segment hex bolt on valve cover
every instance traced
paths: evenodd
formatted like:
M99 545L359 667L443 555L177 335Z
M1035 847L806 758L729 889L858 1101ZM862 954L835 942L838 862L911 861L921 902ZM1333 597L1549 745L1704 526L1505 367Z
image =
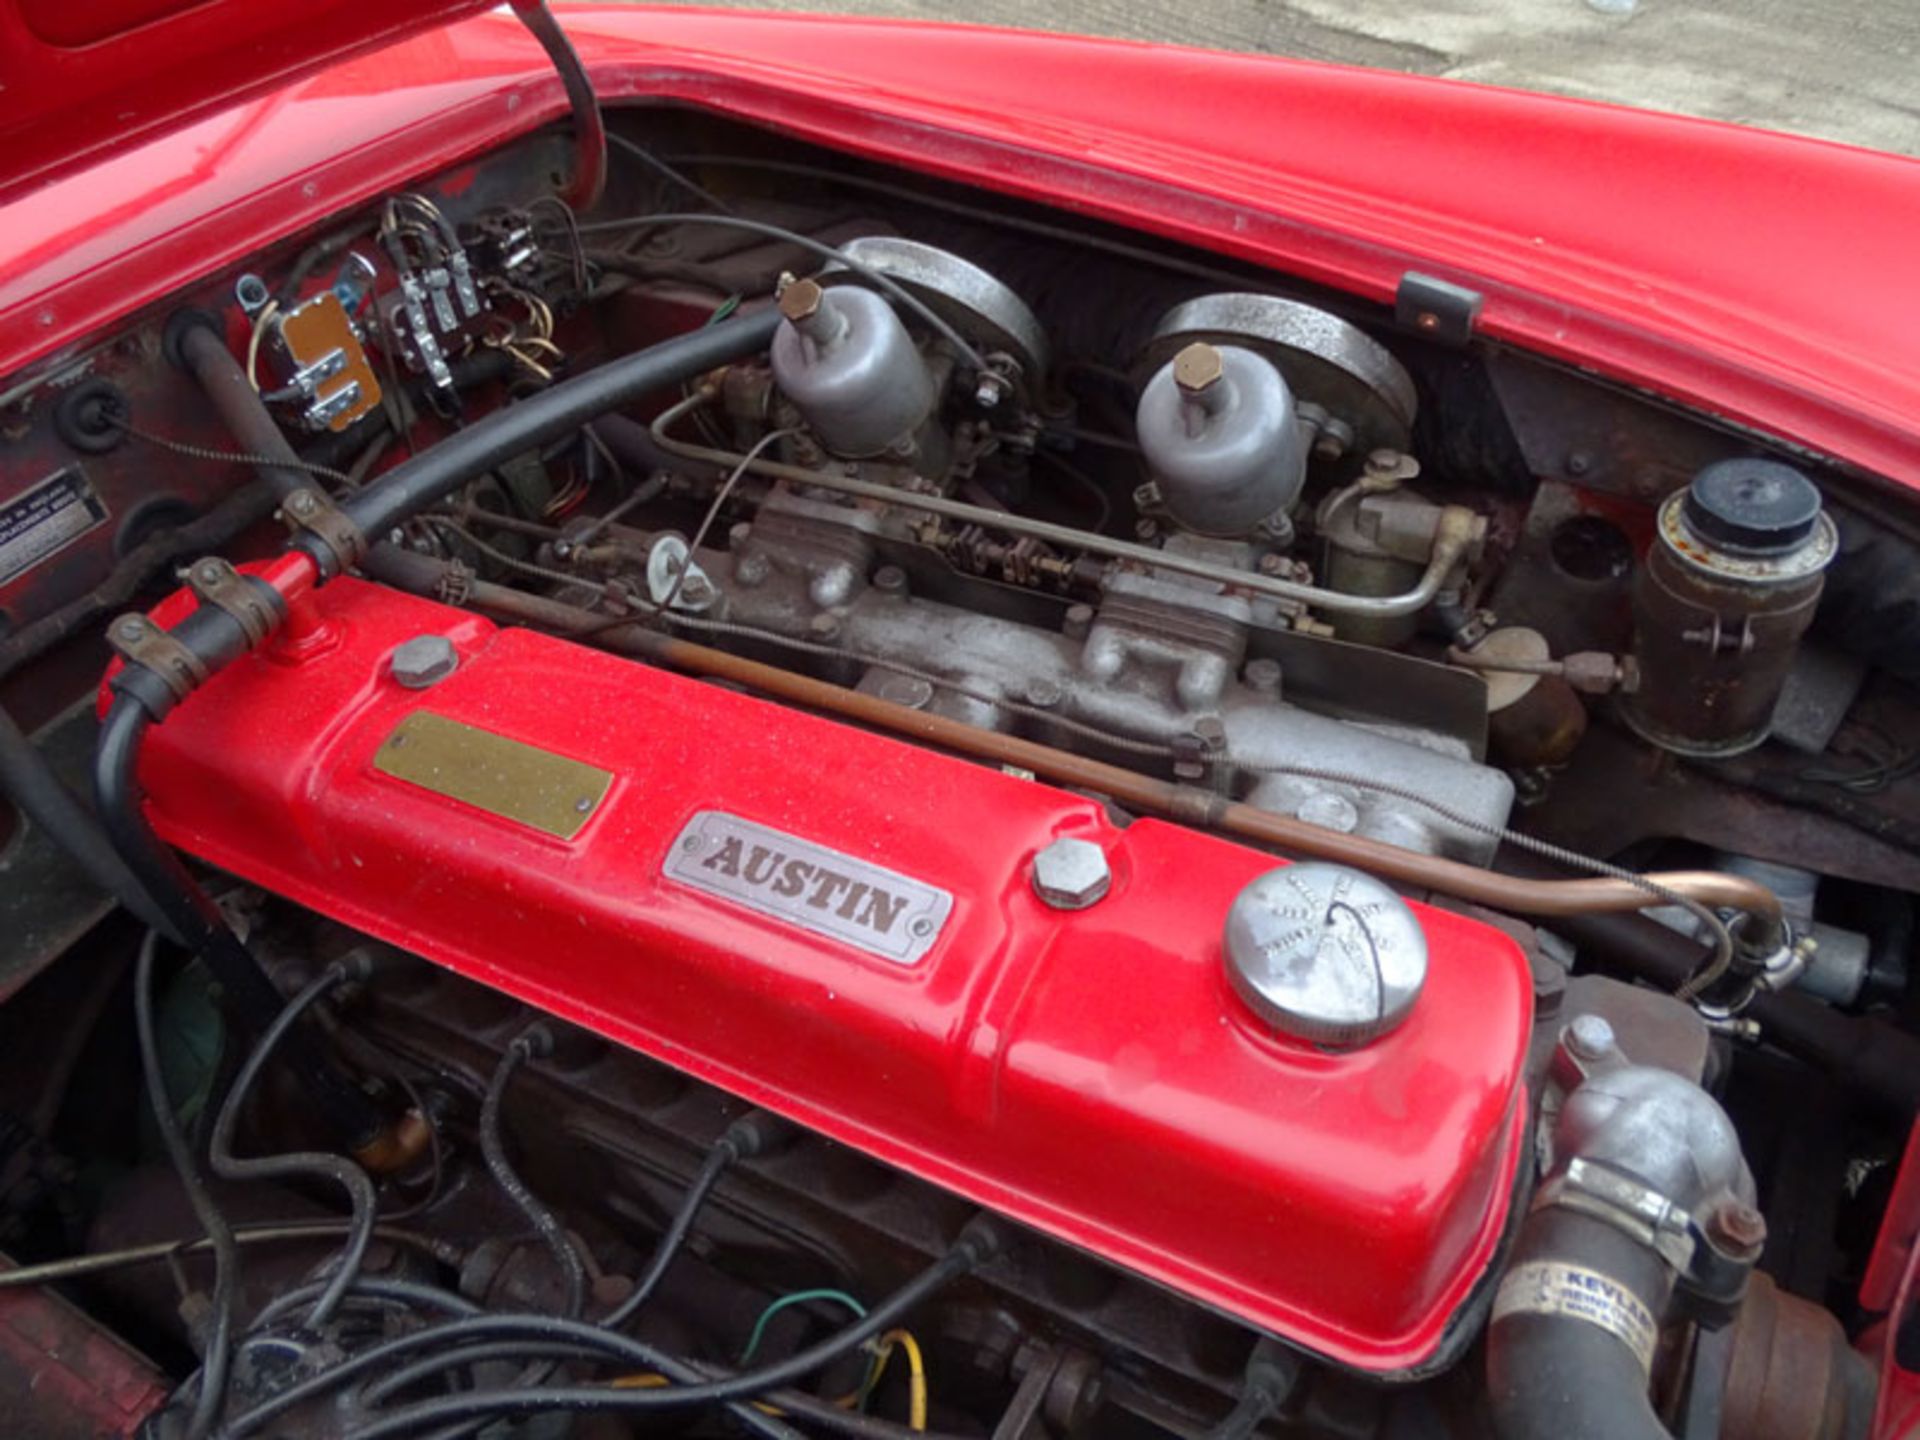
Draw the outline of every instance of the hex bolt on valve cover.
M401 644L392 654L389 671L396 683L407 689L425 689L448 677L458 668L459 658L453 643L446 636L429 634L415 637Z
M1055 909L1077 910L1089 907L1105 896L1110 886L1111 874L1104 852L1099 845L1084 840L1064 838L1050 843L1035 853L1032 875L1033 888L1043 902Z

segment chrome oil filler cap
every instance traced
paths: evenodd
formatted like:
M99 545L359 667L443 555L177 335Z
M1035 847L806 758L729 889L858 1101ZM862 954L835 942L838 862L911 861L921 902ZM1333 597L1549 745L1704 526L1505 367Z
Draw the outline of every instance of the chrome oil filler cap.
M1426 979L1428 954L1425 934L1409 906L1383 882L1363 872L1332 864L1305 863L1272 870L1249 883L1231 904L1225 927L1224 956L1228 977L1236 993L1260 1020L1282 1034L1330 1048L1350 1048L1376 1039L1402 1024L1418 999Z

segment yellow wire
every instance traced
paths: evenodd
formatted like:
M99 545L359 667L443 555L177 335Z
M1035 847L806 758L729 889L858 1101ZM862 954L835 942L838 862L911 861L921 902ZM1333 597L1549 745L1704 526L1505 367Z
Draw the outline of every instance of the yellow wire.
M257 376L257 364L261 344L267 324L277 314L279 307L277 301L269 301L256 316L249 340L246 361L246 376L256 392L260 388Z
M894 1329L883 1334L877 1342L878 1356L868 1388L877 1382L896 1344L906 1355L910 1372L910 1409L909 1428L917 1433L927 1430L929 1403L927 1374L922 1351L917 1339L906 1329ZM669 1385L669 1380L661 1374L644 1372L618 1377L610 1382L613 1389L652 1389ZM845 1409L858 1401L859 1391L837 1402ZM756 1402L756 1407L766 1413L778 1415L780 1411L769 1405Z
M923 1433L927 1427L929 1402L927 1375L921 1347L914 1336L906 1329L896 1329L887 1332L879 1338L884 1354L896 1344L906 1353L910 1372L910 1410L909 1429Z

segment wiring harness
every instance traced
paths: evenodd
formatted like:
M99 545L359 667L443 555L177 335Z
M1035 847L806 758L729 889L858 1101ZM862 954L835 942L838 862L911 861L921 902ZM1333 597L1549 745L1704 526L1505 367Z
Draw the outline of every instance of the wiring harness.
M818 1288L777 1297L762 1311L730 1369L672 1353L628 1333L685 1247L707 1202L733 1165L771 1152L792 1135L785 1123L755 1111L733 1121L706 1154L626 1297L594 1319L582 1316L590 1255L513 1167L503 1129L502 1106L513 1075L552 1048L545 1026L534 1025L510 1042L487 1083L478 1121L478 1147L486 1172L531 1224L562 1276L561 1314L489 1308L437 1283L368 1272L368 1243L381 1234L374 1182L346 1157L302 1152L243 1160L234 1153L234 1137L284 1035L344 985L372 983L375 972L360 954L327 966L287 1002L245 1060L218 1111L210 1147L215 1172L235 1182L314 1175L343 1185L353 1205L348 1225L292 1226L266 1233L233 1225L207 1185L162 1077L164 1067L153 1016L163 941L151 933L142 947L135 977L136 1030L153 1112L167 1152L217 1260L214 1293L202 1337L202 1365L172 1399L188 1440L255 1436L304 1406L323 1401L351 1418L348 1433L358 1437L471 1434L504 1415L601 1411L635 1416L723 1409L750 1435L794 1440L806 1429L878 1438L928 1432L928 1381L924 1349L904 1323L918 1307L999 1253L995 1226L981 1218L968 1223L940 1257L892 1293L868 1304L842 1291ZM266 1392L233 1390L237 1356L251 1343L287 1327L314 1335L348 1314L378 1320L377 1337L306 1373L295 1370ZM344 1243L308 1282L285 1291L247 1319L239 1306L242 1238L310 1239L337 1235ZM851 1323L782 1358L762 1361L772 1322L785 1311L824 1302L850 1315ZM41 1283L88 1271L167 1258L185 1243L61 1261L10 1277L10 1283ZM908 1365L908 1424L904 1427L864 1412L896 1352ZM852 1392L827 1400L792 1388L836 1363L865 1354L865 1376ZM448 1389L483 1365L521 1364L513 1378L476 1389ZM399 1231L412 1252L451 1261L451 1247Z

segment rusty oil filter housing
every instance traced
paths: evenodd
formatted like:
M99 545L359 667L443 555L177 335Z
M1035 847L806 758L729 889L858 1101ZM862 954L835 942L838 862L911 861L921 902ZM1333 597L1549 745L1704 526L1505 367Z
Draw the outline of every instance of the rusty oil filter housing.
M1752 749L1767 739L1774 710L1801 638L1814 617L1828 565L1837 551L1837 532L1812 481L1790 466L1766 459L1740 458L1710 464L1660 506L1654 542L1633 586L1634 642L1641 675L1638 691L1624 700L1623 715L1635 731L1658 746L1683 755L1724 756Z

